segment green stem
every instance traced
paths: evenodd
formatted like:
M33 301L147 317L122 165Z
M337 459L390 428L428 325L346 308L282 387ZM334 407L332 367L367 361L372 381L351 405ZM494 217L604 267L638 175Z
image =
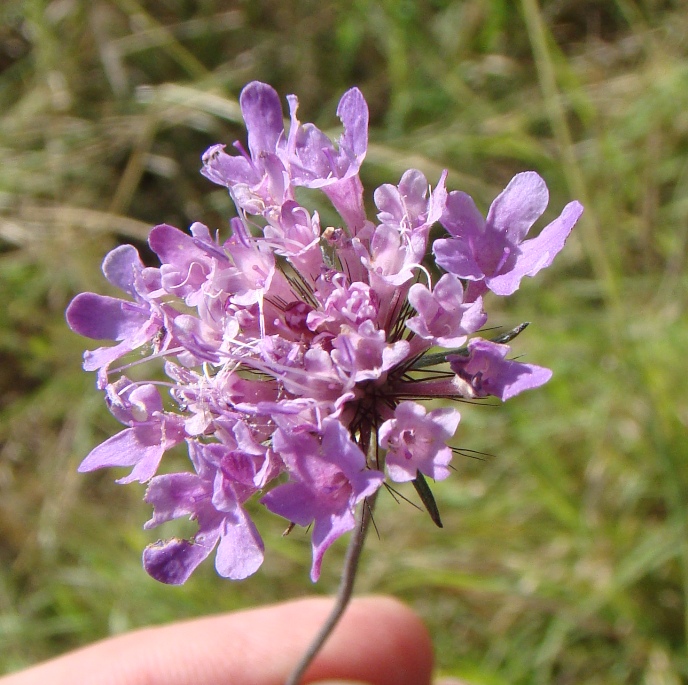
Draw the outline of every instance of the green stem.
M368 529L372 520L372 515L377 495L377 491L361 503L355 527L348 545L341 578L335 604L326 622L321 628L289 677L285 685L299 685L305 672L321 649L345 612L352 595L359 561Z

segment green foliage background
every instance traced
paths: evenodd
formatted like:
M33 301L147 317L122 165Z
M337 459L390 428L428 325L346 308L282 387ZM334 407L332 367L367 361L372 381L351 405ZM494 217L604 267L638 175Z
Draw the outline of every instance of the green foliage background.
M360 86L371 107L371 147L362 177L367 189L396 180L410 166L421 168L432 182L448 167L450 187L469 191L483 210L516 171L535 168L551 188L550 219L573 197L587 206L584 218L557 262L508 301L490 300L491 322L509 327L526 319L534 323L515 343L516 353L556 370L552 383L496 409L465 406L456 445L495 455L485 460L457 459L457 473L434 489L446 525L442 531L409 506L384 498L376 517L381 539L369 539L358 591L393 593L416 607L432 629L440 669L477 685L604 683L671 685L688 682L688 402L685 351L688 346L686 255L688 230L688 7L678 0L310 0L300 2L196 0L3 0L0 17L0 671L9 671L103 636L138 626L335 589L342 547L330 551L322 581L314 588L307 579L310 556L306 534L279 537L284 524L255 512L269 552L263 570L240 585L219 579L208 563L182 588L162 587L140 568L140 550L154 538L140 529L149 514L141 488L115 486L113 472L77 476L76 467L85 454L117 428L94 388L94 378L79 369L85 342L67 330L62 314L69 299L82 290L106 291L99 267L103 254L120 242L143 245L150 225L165 221L184 228L197 219L224 231L232 209L225 193L198 175L200 155L210 144L244 138L236 99L243 84L257 78L301 99L300 119L336 128L335 105L346 87Z

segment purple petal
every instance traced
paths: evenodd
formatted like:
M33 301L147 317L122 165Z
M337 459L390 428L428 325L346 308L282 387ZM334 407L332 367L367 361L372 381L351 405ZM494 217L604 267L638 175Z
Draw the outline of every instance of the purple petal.
M507 345L499 344L479 338L474 338L468 344L469 356L457 355L448 355L447 358L453 371L471 386L476 397L495 396L505 401L525 390L536 388L548 382L552 375L551 369L505 359L511 348Z
M129 340L127 340L117 345L108 347L101 347L94 350L84 352L83 370L88 371L102 370L105 372L103 378L106 384L101 386L101 380L99 377L98 386L102 390L107 384L107 369L111 363L133 350Z
M125 429L94 448L80 464L78 471L83 473L106 467L124 467L135 466L128 476L118 479L118 483L128 483L136 480L144 482L150 479L155 473L165 450L161 441L160 426L149 431L143 430L138 427Z
M278 428L273 438L273 445L284 461L293 481L277 487L264 496L261 501L268 509L300 525L308 525L314 521L313 547L314 555L312 577L314 581L318 578L323 553L336 538L353 527L353 512L356 504L374 492L381 486L384 475L378 471L366 468L365 456L351 438L348 429L335 419L329 418L324 421L322 443L316 436L304 433L288 434Z
M143 500L154 506L154 516L144 525L144 529L149 529L171 520L184 516L197 514L198 502L208 498L208 486L198 475L184 472L178 473L166 474L154 477L149 484Z
M131 245L123 245L116 248L107 254L103 262L102 269L105 276L109 282L135 298L138 294L135 287L136 277L144 268L137 250Z
M363 187L358 174L322 186L323 191L332 203L334 207L344 220L352 235L356 235L366 223L366 215L363 200Z
M314 526L312 540L313 558L310 576L313 582L317 582L320 575L322 562L325 552L339 537L353 529L355 525L355 517L351 510L346 509L330 517L317 519Z
M190 353L201 360L218 363L219 357L217 353L221 343L218 332L213 330L202 320L196 317L184 314L175 317L173 329L175 337L186 349Z
M304 527L311 524L318 510L318 503L316 495L310 488L299 482L290 482L278 486L261 498L260 502L270 511L288 520Z
M215 566L217 571L221 576L236 580L244 579L256 572L263 562L264 554L264 544L254 524L241 506L237 504L235 510L224 520L221 530L221 536L217 551Z
M427 180L423 173L415 169L410 169L404 173L400 180L399 185L385 184L377 188L374 193L374 201L379 210L378 219L382 224L390 224L398 229L402 226L404 230L416 228L419 223L419 218L425 216L428 211L428 185Z
M538 388L548 382L552 376L552 371L544 367L507 360L507 366L504 371L499 386L495 383L495 391L501 386L501 394L494 393L504 401L508 400L526 390Z
M537 173L531 171L517 174L494 201L489 210L486 222L489 231L505 236L510 243L517 244L521 242L534 223L543 213L547 207L549 195L547 187L544 181Z
M284 134L283 113L279 95L269 84L253 81L243 88L240 97L240 105L248 133L248 146L255 161L263 152L275 152L279 139Z
M116 346L108 347L102 347L92 351L85 351L84 358L83 368L87 371L98 370L96 369L106 370L109 364L149 341L160 331L160 324L153 319L148 321L148 324L134 331L132 335L124 340ZM105 387L98 384L100 388Z
M338 466L347 477L351 478L366 468L365 455L351 437L349 430L338 421L334 420L328 420L325 426L322 442L322 452L324 457Z
M426 222L428 227L440 220L448 199L448 195L445 184L448 172L444 170L441 175L437 185L431 193L428 205Z
M459 191L453 191L447 195L445 207L439 222L455 237L471 242L477 240L485 231L485 221L472 198L466 193Z
M485 275L473 255L473 251L468 243L462 239L451 238L436 240L433 245L433 252L437 264L448 272L453 274L461 278L473 281L479 281L484 279Z
M228 187L236 183L245 184L257 184L260 180L260 175L248 159L242 156L233 156L224 152L225 145L217 144L210 147L202 156L203 167L200 172L212 182Z
M321 187L338 179L332 166L334 151L332 142L322 131L312 124L306 123L298 129L295 138L297 160L291 166L292 179L296 184L314 188ZM327 156L324 151L328 152Z
M509 272L486 279L487 286L496 294L505 296L513 293L519 287L521 279L525 276L532 277L542 269L550 265L554 258L563 247L573 227L583 212L582 204L574 201L566 205L560 216L543 229L539 236L533 239L524 241L520 246L521 253L517 257L515 263Z
M344 126L344 132L339 141L340 151L352 155L356 160L358 167L367 153L368 133L368 122L369 116L367 102L358 88L352 88L343 95L338 105L337 114Z
M220 533L216 532L214 536L208 534L203 543L176 538L165 541L159 541L146 547L143 554L143 565L149 575L160 582L172 585L181 585L187 580L200 563L208 557L216 543Z
M81 335L94 339L123 340L132 336L144 325L150 316L149 309L128 301L116 298L86 292L78 295L73 299L66 311L66 317L68 324L73 331Z
M155 412L161 412L163 409L162 399L158 390L155 385L151 383L135 386L129 396L129 400L134 407L140 411L145 412L145 418L139 417L139 420L146 420Z
M199 262L203 263L208 260L208 252L198 247L197 242L192 236L172 226L165 224L154 226L149 235L148 242L150 247L157 255L162 263L175 266L181 271L187 271L193 262Z

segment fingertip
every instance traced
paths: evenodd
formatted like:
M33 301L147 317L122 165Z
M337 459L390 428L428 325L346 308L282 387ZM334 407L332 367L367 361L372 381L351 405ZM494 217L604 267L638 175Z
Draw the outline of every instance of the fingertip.
M433 658L432 644L427 629L418 615L399 600L385 596L371 596L354 599L340 624L307 673L305 682L336 678L363 681L372 685L429 685L431 681Z

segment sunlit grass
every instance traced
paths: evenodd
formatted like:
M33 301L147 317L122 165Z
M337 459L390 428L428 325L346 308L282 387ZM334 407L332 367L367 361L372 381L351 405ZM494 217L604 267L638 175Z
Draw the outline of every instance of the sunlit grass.
M684 358L688 343L686 257L688 245L688 12L678 3L593 3L486 0L223 3L138 3L133 0L9 0L0 7L0 431L0 670L9 670L129 627L335 589L342 548L333 549L317 587L308 582L309 539L299 530L282 539L282 523L255 510L269 552L262 571L241 584L222 581L208 562L182 589L159 586L140 569L140 550L153 538L140 527L150 514L139 487L116 487L112 473L77 475L79 459L117 428L80 364L84 343L64 326L63 309L75 292L106 289L98 265L109 248L124 241L143 246L149 225L165 221L183 228L196 220L226 231L230 200L197 173L206 146L243 137L235 100L242 85L257 77L301 98L301 118L332 128L337 97L350 85L360 85L372 107L371 145L363 180L368 190L416 165L434 182L447 167L450 187L469 191L483 210L516 170L537 169L550 186L552 216L573 197L586 204L585 220L554 265L507 302L491 302L495 325L533 322L513 348L527 360L554 368L553 382L502 407L464 406L456 445L488 454L483 460L456 458L453 477L434 487L445 525L441 531L411 506L383 497L376 517L381 539L369 539L359 591L392 592L416 606L432 629L441 668L477 684L561 683L678 683L688 680L688 386Z

